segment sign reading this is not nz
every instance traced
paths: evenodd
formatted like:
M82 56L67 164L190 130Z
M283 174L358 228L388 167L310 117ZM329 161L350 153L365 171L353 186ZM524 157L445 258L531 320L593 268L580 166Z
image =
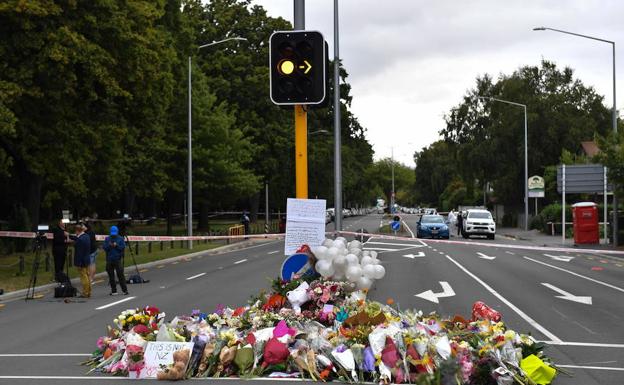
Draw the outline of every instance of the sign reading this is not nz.
M148 343L145 349L144 358L145 366L141 371L138 378L156 378L161 365L166 366L173 364L173 353L179 350L187 349L192 352L194 342L148 342Z

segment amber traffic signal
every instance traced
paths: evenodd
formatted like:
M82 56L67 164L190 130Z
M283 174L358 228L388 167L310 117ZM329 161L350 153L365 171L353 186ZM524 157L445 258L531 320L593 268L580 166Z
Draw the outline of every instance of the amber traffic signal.
M269 41L270 89L270 96L273 103L280 105L311 104L321 104L325 98L326 90L326 54L324 38L320 32L314 31L277 31L272 34Z

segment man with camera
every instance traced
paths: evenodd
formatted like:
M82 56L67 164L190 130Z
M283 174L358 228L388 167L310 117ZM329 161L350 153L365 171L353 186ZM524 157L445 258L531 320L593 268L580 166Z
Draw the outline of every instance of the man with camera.
M103 247L106 253L106 270L109 277L109 283L111 287L111 296L117 295L117 287L115 277L115 272L124 295L128 295L128 294L122 261L124 250L126 246L123 238L119 234L119 230L117 226L111 226L110 231L110 236L106 237Z
M67 275L63 272L66 260L68 244L68 237L69 235L62 220L59 220L57 225L52 230L53 235L52 248L52 252L54 260L54 273L55 271L54 279L60 283L66 282L68 279Z

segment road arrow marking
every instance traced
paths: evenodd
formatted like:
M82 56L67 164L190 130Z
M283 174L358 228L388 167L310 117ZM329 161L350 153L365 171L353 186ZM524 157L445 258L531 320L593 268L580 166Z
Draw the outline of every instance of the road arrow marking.
M441 293L435 293L431 290L426 291L415 295L416 296L435 303L439 303L438 297L439 298L455 296L455 293L449 283L441 280L440 284L443 290Z
M566 262L568 262L575 258L574 257L566 256L561 256L546 254L543 255L554 260Z
M416 254L411 254L403 255L403 257L404 257L412 259L416 258L425 257L425 256L424 252L419 252Z
M496 256L488 256L480 252L477 252L477 253L479 256L479 258L490 260L492 260L496 259Z
M590 296L576 296L552 285L547 283L540 283L543 285L561 294L563 294L555 297L559 298L576 302L591 305L592 303L592 297Z

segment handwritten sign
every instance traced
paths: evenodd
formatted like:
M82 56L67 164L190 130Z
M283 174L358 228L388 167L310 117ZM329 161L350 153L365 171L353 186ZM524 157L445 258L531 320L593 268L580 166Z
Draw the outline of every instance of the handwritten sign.
M287 216L285 245L284 254L289 255L295 253L298 248L305 244L311 247L319 246L325 238L325 221L326 201L319 199L300 199L288 198L287 203Z
M141 371L138 378L156 378L161 365L169 366L169 365L173 364L173 354L175 351L187 349L192 352L194 343L190 342L148 342L147 347L146 345L144 356L145 366Z

